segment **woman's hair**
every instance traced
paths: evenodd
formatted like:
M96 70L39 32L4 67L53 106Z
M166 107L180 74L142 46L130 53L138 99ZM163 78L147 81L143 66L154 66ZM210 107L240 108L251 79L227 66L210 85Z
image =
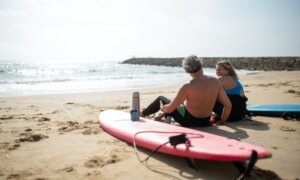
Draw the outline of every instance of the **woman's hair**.
M193 55L189 56L183 59L182 63L182 67L184 68L187 73L194 73L201 69L202 69L202 65L201 61L197 56Z
M220 61L218 61L217 64L218 66L222 66L224 68L228 71L230 76L231 76L237 80L239 79L234 67L233 66L230 61L222 60Z

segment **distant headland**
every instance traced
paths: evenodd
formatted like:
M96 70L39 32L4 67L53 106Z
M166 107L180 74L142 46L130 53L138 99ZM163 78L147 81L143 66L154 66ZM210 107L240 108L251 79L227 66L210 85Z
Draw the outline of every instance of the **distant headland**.
M203 63L203 67L211 68L215 68L216 62L222 60L229 60L233 64L236 69L256 70L271 71L280 71L284 70L291 71L296 71L300 70L300 57L201 57ZM133 64L154 65L180 67L183 57L171 58L151 58L153 57L145 58L138 58L134 57L126 60L121 63L126 64Z

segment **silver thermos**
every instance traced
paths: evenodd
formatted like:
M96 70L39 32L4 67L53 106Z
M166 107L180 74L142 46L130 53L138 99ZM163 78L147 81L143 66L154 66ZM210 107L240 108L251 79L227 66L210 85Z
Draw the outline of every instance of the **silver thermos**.
M133 92L132 99L132 107L130 112L131 116L131 120L139 120L140 114L140 101L139 92Z

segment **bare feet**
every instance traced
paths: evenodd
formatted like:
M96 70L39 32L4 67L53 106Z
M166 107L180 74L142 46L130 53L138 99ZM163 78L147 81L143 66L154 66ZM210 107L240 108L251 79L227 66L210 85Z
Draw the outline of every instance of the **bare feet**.
M140 117L146 117L144 116L142 111L140 111Z
M165 121L161 119L166 115L164 113L160 113L158 116L154 117L155 122L156 121L160 121L162 122Z

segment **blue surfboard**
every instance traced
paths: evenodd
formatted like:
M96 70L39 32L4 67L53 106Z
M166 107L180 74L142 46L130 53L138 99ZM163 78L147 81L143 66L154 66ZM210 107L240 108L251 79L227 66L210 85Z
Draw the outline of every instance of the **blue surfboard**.
M281 117L285 119L299 119L300 117L300 104L248 104L247 107L247 109L251 115L256 116L266 116Z

